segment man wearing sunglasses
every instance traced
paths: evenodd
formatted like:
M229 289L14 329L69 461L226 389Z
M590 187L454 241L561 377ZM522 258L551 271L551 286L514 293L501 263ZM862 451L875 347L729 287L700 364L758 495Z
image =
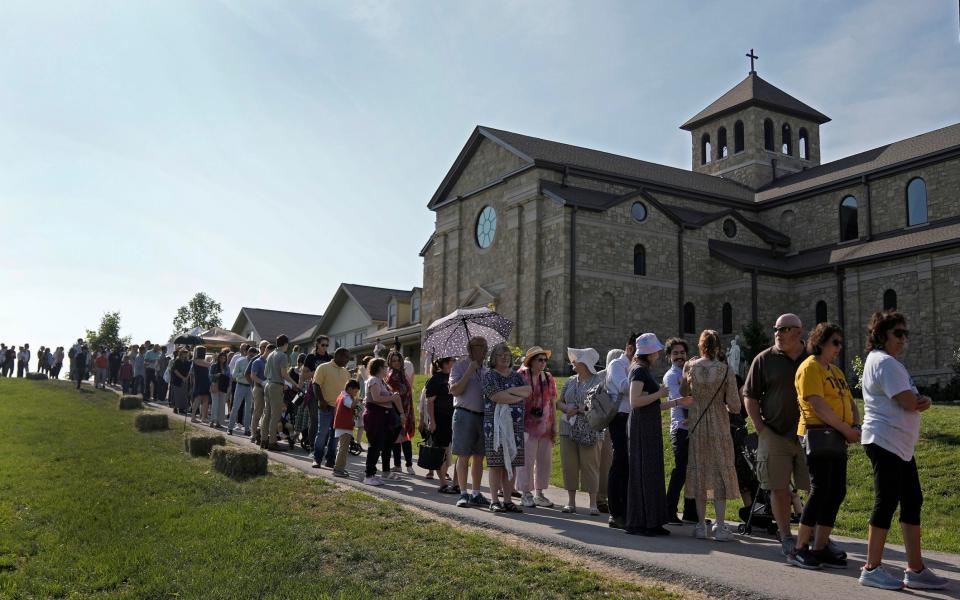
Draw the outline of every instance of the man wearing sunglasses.
M804 348L802 323L797 315L789 313L780 316L774 325L775 339L774 345L758 354L752 361L744 387L745 405L758 436L757 467L761 487L770 492L772 509L779 531L783 554L788 557L793 553L795 541L790 529L791 489L791 477L797 489L809 490L809 476L804 453L796 434L800 417L795 382L796 371L808 355ZM810 564L810 568L818 568L820 564Z

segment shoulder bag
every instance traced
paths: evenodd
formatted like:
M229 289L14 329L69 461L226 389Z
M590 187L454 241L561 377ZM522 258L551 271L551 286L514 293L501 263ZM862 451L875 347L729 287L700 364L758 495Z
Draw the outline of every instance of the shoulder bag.
M587 411L586 414L587 420L594 430L599 432L607 428L618 413L619 409L618 403L614 402L607 391L605 382L602 382L588 391L585 402Z

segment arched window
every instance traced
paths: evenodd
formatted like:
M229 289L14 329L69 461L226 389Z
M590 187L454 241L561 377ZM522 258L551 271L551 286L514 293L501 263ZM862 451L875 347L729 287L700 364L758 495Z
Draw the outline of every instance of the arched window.
M711 160L711 149L710 138L709 134L703 134L701 141L701 164L708 164Z
M721 127L718 131L717 146L718 150L717 155L718 159L728 157L727 132L725 128Z
M644 276L646 275L645 254L645 247L641 244L636 244L634 248L633 263L634 275Z
M696 333L695 316L695 308L692 302L686 302L683 307L683 333L688 334L692 334Z
M771 119L765 119L763 123L764 144L764 148L770 151L774 151L774 126Z
M897 295L895 291L891 289L887 289L883 295L883 306L884 310L893 310L897 309Z
M856 198L852 196L845 196L840 205L840 242L858 239L858 206Z
M816 303L815 308L815 318L816 324L819 324L828 321L827 310L827 305L825 301L821 300Z
M795 211L788 209L782 212L780 216L780 231L788 235L792 229L795 222Z
M798 136L798 141L800 159L809 160L809 141L808 134L805 128L800 128Z
M724 303L722 307L722 334L729 334L733 332L733 318L732 307L730 303Z
M791 130L789 124L783 123L781 131L781 152L786 155L792 155L792 139Z
M735 124L734 129L734 153L738 153L744 151L744 126L742 121L738 120Z
M926 223L928 219L927 206L927 198L925 181L918 177L911 180L907 186L907 225L909 226Z

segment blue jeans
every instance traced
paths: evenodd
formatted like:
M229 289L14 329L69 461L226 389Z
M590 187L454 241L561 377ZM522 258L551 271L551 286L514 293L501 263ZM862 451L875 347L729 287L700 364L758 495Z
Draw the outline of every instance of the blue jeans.
M331 407L324 410L318 410L318 423L317 432L314 442L314 460L319 463L327 462L331 464L335 462L337 447L337 442L333 435L332 429L334 414L335 410Z
M251 431L250 425L251 421L253 404L252 390L251 385L237 384L235 390L228 422L228 430L232 431L237 422L239 411L241 404L244 406L243 423L246 431Z

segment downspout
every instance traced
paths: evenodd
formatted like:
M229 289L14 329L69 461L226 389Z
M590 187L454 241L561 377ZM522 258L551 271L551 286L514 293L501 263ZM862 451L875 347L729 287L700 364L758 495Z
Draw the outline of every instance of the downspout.
M569 315L568 325L569 329L568 336L570 347L576 347L576 244L576 227L577 207L572 205L570 228L570 254L569 277Z
M837 289L838 311L838 318L841 329L845 329L845 304L844 283L845 273L843 268L836 267ZM840 369L846 374L846 345L841 346L840 357Z
M521 338L521 291L523 256L523 230L524 223L523 214L523 207L521 204L517 209L518 224L517 225L517 249L515 297L515 311L516 319L513 333L515 345L519 345Z
M871 190L869 181L866 175L861 176L861 182L865 189L866 213L866 240L868 241L872 239L872 211Z
M684 267L683 240L684 228L681 223L678 227L677 249L678 263L678 295L677 297L678 333L683 334L684 330L683 314L684 298L685 293L684 288Z

